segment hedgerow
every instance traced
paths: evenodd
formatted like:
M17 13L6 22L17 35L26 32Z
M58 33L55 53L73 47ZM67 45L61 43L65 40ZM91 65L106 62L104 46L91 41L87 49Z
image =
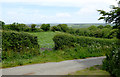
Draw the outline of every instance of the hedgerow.
M64 34L66 33L62 34L57 34L56 37L55 35L53 39L55 43L55 49L64 49L66 47L76 47L74 46L78 45L82 47L90 47L105 48L109 48L116 47L116 41L118 40L112 39L108 39L98 38L90 37L80 36L76 36L68 34Z
M4 60L5 59L9 59L14 58L19 56L23 57L37 55L39 54L39 46L37 41L37 37L29 34L27 33L22 32L8 31L3 31L2 34L2 59Z

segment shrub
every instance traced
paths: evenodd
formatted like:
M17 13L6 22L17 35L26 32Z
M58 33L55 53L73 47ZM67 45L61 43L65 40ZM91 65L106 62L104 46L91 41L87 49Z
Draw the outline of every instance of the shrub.
M28 56L33 55L38 55L39 53L39 46L37 41L37 37L29 34L27 33L20 32L8 31L3 31L2 34L2 59L13 58L14 57L18 57L15 55L19 55L23 56L28 55Z
M120 77L120 45L119 43L117 49L113 47L109 52L109 53L106 54L106 58L103 62L103 69L104 69L110 73L112 75L114 76L112 77ZM120 44L120 41L118 41L119 42Z

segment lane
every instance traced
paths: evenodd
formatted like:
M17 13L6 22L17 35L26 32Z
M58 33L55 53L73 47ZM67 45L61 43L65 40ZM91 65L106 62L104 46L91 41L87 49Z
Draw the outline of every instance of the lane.
M94 57L92 58L83 59L75 60L70 60L59 62L54 62L39 64L28 65L15 67L11 68L2 69L2 74L5 75L62 75L67 74L71 72L73 72L86 68L96 65L100 65L102 64L102 60L106 57Z

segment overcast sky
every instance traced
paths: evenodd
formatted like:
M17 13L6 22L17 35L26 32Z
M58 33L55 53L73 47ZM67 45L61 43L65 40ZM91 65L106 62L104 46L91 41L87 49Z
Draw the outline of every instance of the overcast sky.
M0 0L0 20L4 21L6 23L11 23L16 22L29 24L34 23L67 23L103 23L103 21L98 21L98 19L100 16L98 12L97 13L97 9L110 10L110 5L117 5L117 4L116 0Z

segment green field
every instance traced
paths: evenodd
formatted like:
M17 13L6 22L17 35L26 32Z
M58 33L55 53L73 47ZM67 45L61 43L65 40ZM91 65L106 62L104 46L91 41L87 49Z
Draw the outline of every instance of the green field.
M39 45L40 45L40 48L53 48L54 47L54 43L52 39L53 39L54 35L58 32L34 32L30 34L37 36Z

